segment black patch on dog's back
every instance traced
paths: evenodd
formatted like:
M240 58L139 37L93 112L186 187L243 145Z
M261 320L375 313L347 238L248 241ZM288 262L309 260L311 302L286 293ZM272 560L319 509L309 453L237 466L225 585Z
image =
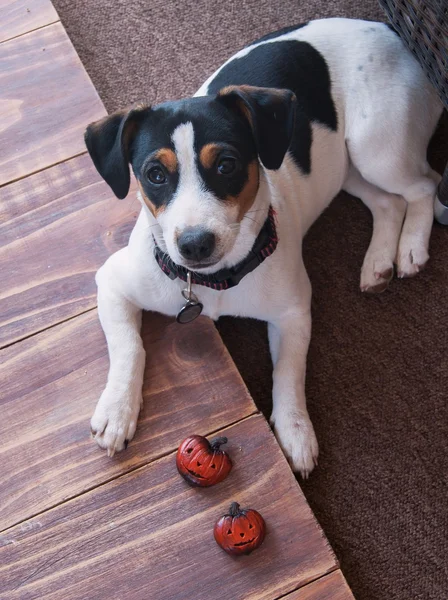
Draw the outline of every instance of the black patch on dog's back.
M311 122L321 123L333 131L337 131L337 116L331 93L331 82L328 67L322 55L307 42L290 40L262 44L256 47L247 54L228 63L209 84L208 93L213 95L227 85L248 85L264 87L292 89L297 98L297 108L295 129L290 149L292 155L303 173L308 174L311 169L311 151L312 135Z

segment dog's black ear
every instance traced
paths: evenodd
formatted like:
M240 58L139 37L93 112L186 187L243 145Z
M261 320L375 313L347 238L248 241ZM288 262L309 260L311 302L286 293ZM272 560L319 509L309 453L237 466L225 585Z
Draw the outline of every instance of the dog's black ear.
M296 97L292 91L285 89L262 88L243 85L241 86L229 86L221 90L218 94L218 100L225 103L229 108L239 111L248 121L252 129L259 157L263 165L268 169L276 170L280 167L291 142L294 129L296 101Z
M98 172L119 199L125 198L128 193L130 185L130 176L129 163L131 146L143 117L150 111L150 107L140 107L127 111L122 111L114 113L88 126L84 136L85 142L89 153Z

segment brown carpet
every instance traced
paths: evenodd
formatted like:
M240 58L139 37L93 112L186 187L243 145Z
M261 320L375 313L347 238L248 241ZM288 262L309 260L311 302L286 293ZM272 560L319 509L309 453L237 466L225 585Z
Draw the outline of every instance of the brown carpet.
M338 556L342 568L358 600L443 600L448 598L448 507L447 503L448 443L448 334L448 230L435 225L431 245L431 260L426 270L414 280L395 281L383 295L368 298L358 291L359 272L371 231L371 215L360 202L342 193L313 227L305 242L305 259L313 285L313 337L310 351L307 384L309 408L321 448L319 467L302 486L308 500ZM220 4L211 0L133 0L53 0L67 30L108 111L140 101L157 102L190 94L234 51L260 35L280 27L324 16L346 16L385 20L375 0L308 0L307 5L290 0L229 0ZM258 405L269 414L271 389L271 368L264 324L225 318L217 325ZM447 156L446 127L433 144L439 170Z

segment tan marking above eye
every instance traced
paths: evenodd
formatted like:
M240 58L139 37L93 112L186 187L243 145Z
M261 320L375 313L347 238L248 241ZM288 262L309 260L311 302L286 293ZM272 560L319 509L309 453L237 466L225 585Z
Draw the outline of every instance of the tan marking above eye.
M200 161L202 165L205 169L211 169L213 166L219 153L223 148L221 145L214 143L205 144L201 149L199 157Z
M168 172L172 173L176 172L178 167L178 163L176 155L174 151L169 148L162 148L156 151L154 155L154 159L158 160L167 170Z

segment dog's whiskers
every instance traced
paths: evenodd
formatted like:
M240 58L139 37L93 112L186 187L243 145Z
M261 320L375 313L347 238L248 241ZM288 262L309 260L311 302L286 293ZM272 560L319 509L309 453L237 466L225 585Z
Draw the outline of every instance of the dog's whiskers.
M260 223L256 220L251 217L250 217L246 214L242 217L245 218L246 218L254 222L255 224L260 225Z

